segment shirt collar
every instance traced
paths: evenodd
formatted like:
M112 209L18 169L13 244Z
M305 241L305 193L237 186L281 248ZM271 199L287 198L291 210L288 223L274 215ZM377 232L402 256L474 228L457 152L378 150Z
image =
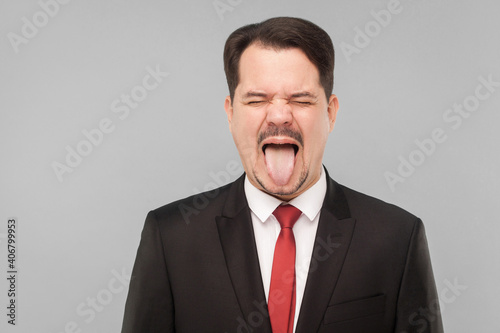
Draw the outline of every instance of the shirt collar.
M289 202L291 204L302 211L302 212L311 222L316 217L322 207L326 192L327 187L326 180L326 175L322 167L321 171L320 178L316 183L303 193ZM258 217L260 221L265 222L279 205L284 202L258 189L249 181L247 176L245 176L244 190L250 208L254 214Z

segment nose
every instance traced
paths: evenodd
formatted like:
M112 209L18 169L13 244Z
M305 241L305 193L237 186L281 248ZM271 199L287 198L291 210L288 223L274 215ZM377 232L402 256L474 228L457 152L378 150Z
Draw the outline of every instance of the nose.
M285 99L281 99L277 98L272 100L268 105L267 110L267 116L266 118L268 125L272 126L273 125L279 127L285 125L291 125L293 120L292 109L289 101Z

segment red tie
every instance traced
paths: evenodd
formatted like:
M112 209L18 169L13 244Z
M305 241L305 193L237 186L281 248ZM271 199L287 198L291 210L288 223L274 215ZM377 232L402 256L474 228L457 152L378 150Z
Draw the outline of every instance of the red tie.
M292 333L293 329L295 310L295 260L296 254L295 241L292 228L295 223L301 214L301 211L292 205L280 205L273 213L280 224L281 230L276 243L272 269L268 306L273 333Z

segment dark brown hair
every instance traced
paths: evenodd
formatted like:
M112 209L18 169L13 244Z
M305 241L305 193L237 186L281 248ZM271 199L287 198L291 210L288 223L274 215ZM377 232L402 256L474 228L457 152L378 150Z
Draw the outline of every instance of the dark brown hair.
M231 100L233 100L235 90L239 82L239 62L242 54L246 48L255 43L259 43L264 47L270 47L278 50L282 49L297 48L302 50L319 71L320 78L320 82L324 89L327 100L333 91L334 50L333 44L329 36L323 29L311 22L300 18L284 17L278 17L269 19L260 23L247 25L236 30L230 35L226 41L224 51L224 68L230 94Z

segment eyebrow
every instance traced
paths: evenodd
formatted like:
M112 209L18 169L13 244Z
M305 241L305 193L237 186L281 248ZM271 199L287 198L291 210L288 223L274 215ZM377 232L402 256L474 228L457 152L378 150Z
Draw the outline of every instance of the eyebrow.
M305 92L298 92L291 95L290 94L290 98L311 97L309 98L317 99L317 96L307 91L303 91Z
M250 91L243 95L243 99L245 99L253 97L267 97L268 95L266 93L253 91Z
M302 92L298 92L290 95L288 98L292 98L309 97L317 100L317 96L308 91L304 91ZM250 91L243 95L243 99L245 99L253 97L268 97L268 94L261 92L254 91Z

